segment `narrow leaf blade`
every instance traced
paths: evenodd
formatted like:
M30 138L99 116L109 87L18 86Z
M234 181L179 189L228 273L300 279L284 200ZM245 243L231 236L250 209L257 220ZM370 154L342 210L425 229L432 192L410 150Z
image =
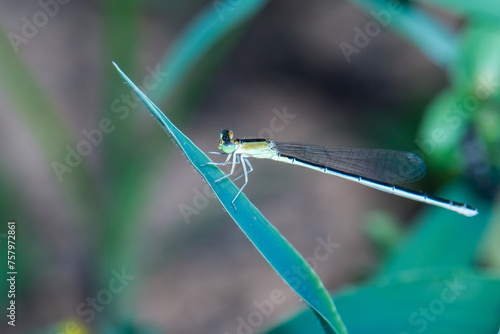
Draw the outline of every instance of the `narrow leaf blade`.
M114 64L120 74L132 88L141 100L160 123L174 139L195 169L199 172L208 183L226 210L237 224L264 257L278 273L292 288L314 311L318 316L325 331L329 333L348 333L326 289L317 275L307 262L279 232L248 199L244 194L240 195L234 203L238 210L234 209L232 202L237 193L238 189L231 180L227 179L217 183L214 182L225 175L218 167L207 164L212 161L187 137L177 128L149 98L137 88L133 82ZM300 284L296 284L298 277L292 274L292 268L297 268L306 274L300 276Z

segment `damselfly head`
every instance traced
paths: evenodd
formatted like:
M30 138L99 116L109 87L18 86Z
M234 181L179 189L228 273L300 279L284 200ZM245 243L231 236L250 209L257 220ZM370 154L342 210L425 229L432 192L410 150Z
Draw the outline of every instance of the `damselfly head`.
M235 148L235 144L233 140L233 133L232 131L228 129L224 129L221 133L218 148L227 154L234 152Z

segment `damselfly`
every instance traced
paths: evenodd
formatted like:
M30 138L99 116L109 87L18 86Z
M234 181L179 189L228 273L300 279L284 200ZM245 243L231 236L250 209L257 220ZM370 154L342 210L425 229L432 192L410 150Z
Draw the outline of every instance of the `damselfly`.
M426 167L424 161L416 155L408 152L378 149L332 148L302 143L284 142L276 142L271 139L235 139L231 130L226 129L221 132L218 148L223 152L209 152L227 155L227 160L219 163L213 162L209 164L220 165L233 164L230 173L214 182L218 182L234 174L236 164L241 163L245 182L232 202L234 207L234 202L248 183L248 174L254 170L247 158L269 159L309 168L325 173L341 177L375 189L413 200L441 207L469 217L477 215L478 211L469 205L429 195L419 191L415 191L397 186L397 184L413 182L422 178L425 174Z

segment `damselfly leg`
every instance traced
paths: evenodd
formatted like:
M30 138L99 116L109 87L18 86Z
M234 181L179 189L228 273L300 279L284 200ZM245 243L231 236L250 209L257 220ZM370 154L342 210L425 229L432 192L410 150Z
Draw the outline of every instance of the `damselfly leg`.
M235 169L237 164L241 163L243 169L243 173L231 181L235 181L243 177L245 178L245 182L239 190L237 194L232 201L233 206L236 211L236 207L234 203L245 187L248 183L248 174L254 170L250 162L247 158L249 156L240 156L240 154L230 153L224 162L209 162L205 164L215 165L220 166L231 164L232 166L230 172L224 176L216 180L214 183L217 183L221 181L226 178L228 178L235 173ZM219 152L208 152L206 153L219 154L224 154Z

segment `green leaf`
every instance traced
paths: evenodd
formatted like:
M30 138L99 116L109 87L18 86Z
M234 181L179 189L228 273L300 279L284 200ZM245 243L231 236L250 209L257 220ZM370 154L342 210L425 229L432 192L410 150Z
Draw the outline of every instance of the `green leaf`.
M463 334L495 333L498 329L498 316L500 308L500 277L492 276L459 269L455 270L412 270L374 281L361 287L353 287L335 294L334 300L339 310L343 315L343 320L350 329L351 333L415 333L438 334L446 333ZM311 312L306 311L293 316L287 321L266 332L268 334L321 333Z
M432 61L439 66L446 68L457 56L457 43L456 38L453 32L439 21L434 19L423 11L409 3L404 2L380 0L350 0L355 4L370 14L370 21L365 25L365 29L370 22L380 23L413 44Z
M34 75L30 68L19 55L19 51L24 45L11 44L12 33L6 33L0 26L0 83L6 96L12 105L15 113L22 119L24 125L34 139L33 142L42 153L44 159L53 174L54 183L58 184L64 192L69 205L81 213L78 223L93 221L102 211L102 200L97 182L92 177L91 172L85 160L77 163L78 166L69 168L67 161L69 147L75 149L77 142L73 134L69 132L69 127L54 104L50 96L43 88ZM25 210L29 211L29 202L17 205L26 205ZM10 194L17 191L6 191ZM95 210L87 210L91 206Z
M0 29L0 81L6 97L8 97L25 124L38 142L40 149L44 152L47 159L50 162L59 158L61 150L64 150L64 145L74 141L68 130L68 126L64 122L47 93L37 81L29 67L23 61L16 51L15 44L10 44L7 37L12 38L11 33L7 33Z
M467 91L469 95L467 103L473 105L486 102L492 99L500 100L500 22L483 21L477 20L469 23L464 29L462 36L462 42L460 46L460 56L457 61L451 69L451 73L454 86ZM476 113L481 110L477 108L472 113Z
M464 15L481 17L485 19L488 18L494 20L500 19L500 3L496 0L482 0L476 1L458 0L421 0L419 2L428 3L434 6L438 6L448 11L450 11Z
M135 248L130 246L130 236L135 235L137 231L139 218L144 214L142 210L147 197L145 193L146 184L145 177L136 175L138 170L143 170L149 166L149 161L141 158L140 154L145 152L138 149L134 150L135 141L130 142L130 134L133 128L134 118L129 115L127 111L118 113L117 110L122 109L128 110L129 106L122 102L117 104L123 97L123 85L120 81L111 79L115 74L112 68L106 67L105 75L108 79L104 94L105 98L100 117L111 119L115 130L106 136L102 146L104 154L102 155L103 165L106 175L106 190L114 194L106 206L106 212L99 218L106 222L99 225L102 246L100 264L104 268L120 265L131 268L134 263ZM105 59L114 59L120 62L124 68L132 69L137 61L141 15L143 3L132 0L104 0L102 5L105 13L104 18L104 42ZM108 280L106 269L101 272L103 283ZM126 303L113 303L112 308L117 308ZM127 300L123 294L120 300ZM130 156L136 152L136 156Z
M140 81L148 95L155 96L169 106L169 116L179 122L184 122L190 118L206 92L209 84L219 65L225 60L229 50L238 41L246 22L262 8L266 1L261 0L255 1L235 2L219 1L209 2L199 15L192 19L167 49L159 65L147 65L145 73L137 71L137 58L140 39L140 26L143 3L133 0L104 0L106 35L105 49L109 60L114 59L128 72L143 75ZM156 154L164 141L155 138L145 145L139 140L129 140L138 130L136 121L138 114L131 111L141 103L127 103L129 95L123 93L124 87L121 81L116 79L109 82L106 98L106 116L116 122L116 129L103 143L105 167L107 171L106 185L113 196L106 207L107 211L100 217L106 224L99 223L102 248L100 264L103 268L120 264L132 269L140 264L138 249L130 241L138 231L140 219L144 215L152 196L150 187L154 179L166 166L164 156ZM113 303L113 309L127 308L133 295L120 296L120 303ZM162 136L161 131L153 131L152 136ZM115 72L113 66L105 69ZM103 270L104 280L108 271Z
M267 0L248 0L244 1L211 1L203 11L198 16L193 19L188 27L173 46L171 51L163 57L160 66L162 70L170 74L166 79L161 81L158 87L151 94L153 100L158 100L169 97L175 88L179 86L180 82L199 60L225 36L251 18L267 3Z
M237 210L233 206L232 202L239 190L230 179L226 179L218 183L214 182L225 175L217 166L207 164L212 161L164 115L159 108L155 106L147 96L141 92L131 80L115 65L120 74L132 88L141 100L179 146L195 169L199 172L208 183L228 213L270 264L303 300L307 302L314 311L327 332L336 333L348 333L328 293L317 275L306 261L280 233L273 225L269 223L258 209L242 194L235 200L234 204ZM300 280L292 271L293 267L303 271L306 275L301 275Z
M415 142L419 148L424 154L428 165L442 174L451 171L459 171L462 156L459 148L468 126L473 115L473 111L469 109L466 102L470 96L467 91L463 91L445 90L438 95L427 108L421 122L419 132Z

